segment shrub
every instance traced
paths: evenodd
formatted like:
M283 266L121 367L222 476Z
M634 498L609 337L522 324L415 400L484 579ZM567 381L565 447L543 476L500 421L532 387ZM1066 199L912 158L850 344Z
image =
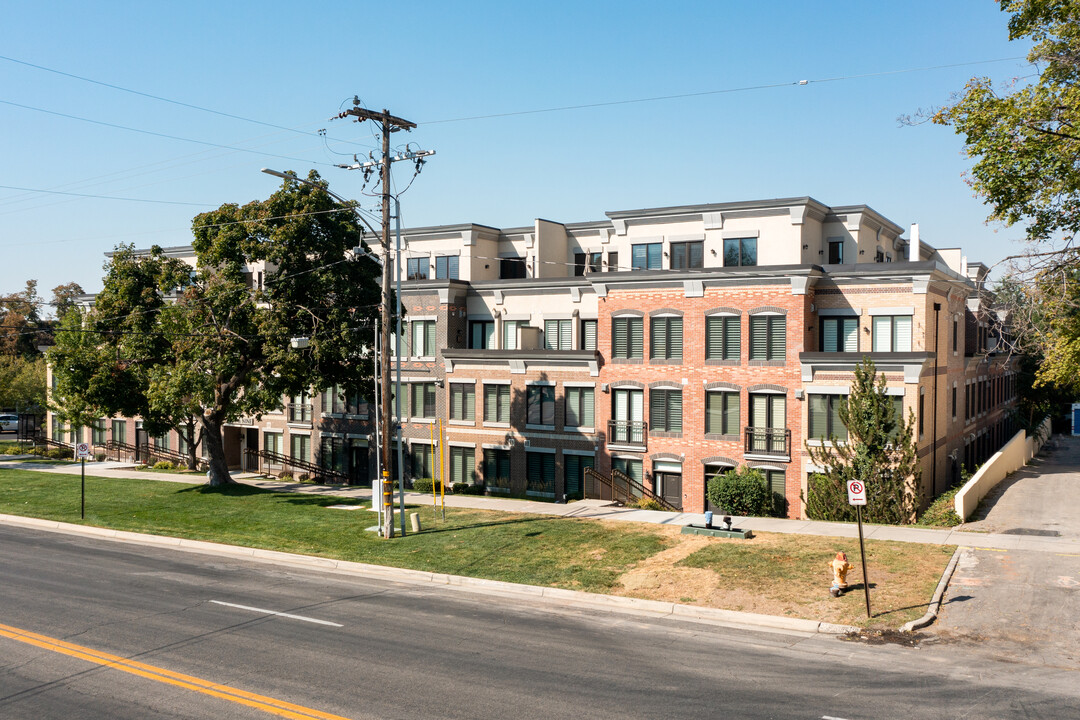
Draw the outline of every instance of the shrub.
M106 461L107 457L105 453L96 453L94 456L95 461L100 462Z
M665 510L666 508L657 500L653 498L643 497L637 500L636 506L638 509L649 510Z
M58 448L51 448L46 451L45 456L51 459L58 459L63 458L64 454L62 450Z
M707 488L708 499L715 506L722 509L728 514L742 516L761 516L770 514L773 505L772 494L767 485L763 472L744 466L737 470L733 470L717 475L708 481Z
M434 480L426 478L419 478L412 481L412 491L419 493L432 493L434 490Z
M158 470L175 470L177 466L173 462L165 460L156 462L153 466L153 469Z
M293 481L293 475L291 471L286 471L281 473L278 477L279 480L286 481Z
M813 520L855 522L857 518L855 508L848 504L846 485L838 478L831 477L818 473L814 473L808 478L807 491L805 499L807 517Z
M921 526L938 527L951 527L961 524L963 520L955 513L955 497L961 486L957 486L943 493L923 512L916 524Z
M295 479L299 482L308 482L312 480L311 475L307 473L300 473Z

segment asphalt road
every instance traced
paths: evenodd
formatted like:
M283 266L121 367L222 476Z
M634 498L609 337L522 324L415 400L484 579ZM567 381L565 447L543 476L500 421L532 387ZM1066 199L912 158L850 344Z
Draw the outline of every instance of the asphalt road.
M796 718L1080 718L1080 673L1064 670L968 659L957 647L939 643L916 648L865 645L822 636L806 637L571 608L533 607L520 599L302 571L190 553L0 526L0 718L83 718L262 718L272 709L286 717L409 718Z

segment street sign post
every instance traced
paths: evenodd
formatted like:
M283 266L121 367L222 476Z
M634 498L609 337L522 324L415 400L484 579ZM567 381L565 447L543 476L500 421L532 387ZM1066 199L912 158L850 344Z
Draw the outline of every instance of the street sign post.
M81 506L80 517L85 520L85 463L87 458L90 457L90 445L87 443L77 443L75 451L75 457L81 461Z
M864 581L864 589L867 617L871 617L868 576L866 562L861 512L861 508L866 505L866 486L861 480L852 480L847 483L848 503L856 507L860 549L860 556Z

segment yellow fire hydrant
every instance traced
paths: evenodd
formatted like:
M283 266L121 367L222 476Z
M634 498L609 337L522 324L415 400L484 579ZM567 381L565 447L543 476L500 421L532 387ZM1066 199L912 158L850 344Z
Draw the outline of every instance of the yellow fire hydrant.
M848 585L846 580L847 574L854 568L847 560L846 553L842 552L838 552L835 558L828 564L833 573L833 582L829 593L834 597L839 597L847 589Z

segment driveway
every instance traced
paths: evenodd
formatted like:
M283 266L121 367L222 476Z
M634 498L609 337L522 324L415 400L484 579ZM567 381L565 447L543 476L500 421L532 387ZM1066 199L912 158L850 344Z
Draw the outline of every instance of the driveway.
M1050 547L1060 537L1061 551L1039 552L963 547L935 631L944 640L972 646L973 650L1001 659L1057 667L1080 669L1080 555L1072 544L1080 538L1080 439L1056 435L1033 463L1010 476L988 496L964 531L975 533L996 533L1042 539Z

